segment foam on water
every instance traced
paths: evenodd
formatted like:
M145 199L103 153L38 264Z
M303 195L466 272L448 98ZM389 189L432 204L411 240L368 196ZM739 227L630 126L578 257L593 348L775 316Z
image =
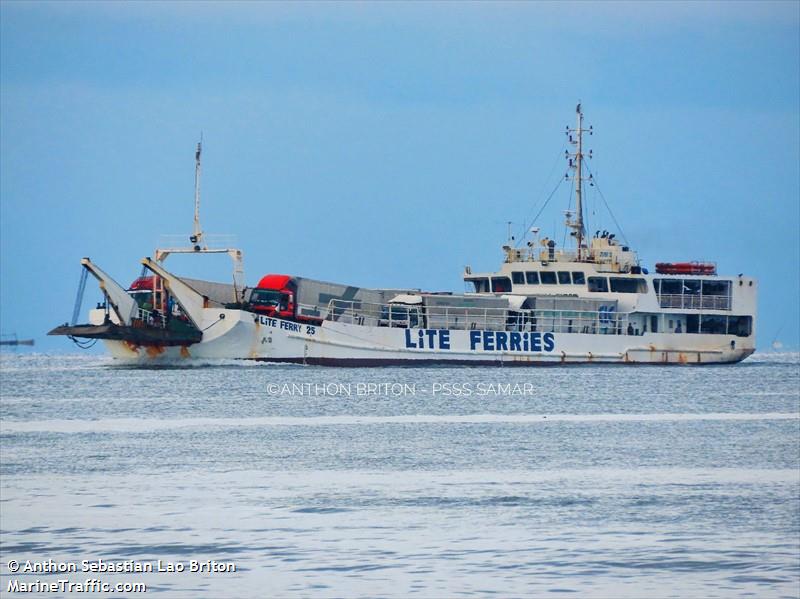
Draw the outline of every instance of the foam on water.
M690 413L684 414L526 414L502 415L487 414L455 415L362 416L276 417L246 418L189 418L169 420L138 419L58 420L21 421L7 421L3 423L0 434L40 432L68 433L119 432L142 433L179 428L202 427L224 428L235 427L314 426L375 425L410 424L479 424L486 423L523 424L563 422L647 422L800 420L800 415L791 413Z

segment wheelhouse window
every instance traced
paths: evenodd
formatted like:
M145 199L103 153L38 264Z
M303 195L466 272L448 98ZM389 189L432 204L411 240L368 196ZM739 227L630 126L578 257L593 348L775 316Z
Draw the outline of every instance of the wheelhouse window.
M507 277L492 277L491 281L492 285L492 291L496 293L511 292L511 280Z
M647 289L645 279L641 278L634 278L610 277L610 288L612 292L621 293L646 293Z
M573 284L580 285L584 285L585 283L585 276L583 272L574 272L573 270L572 274L572 278Z
M489 283L489 279L485 278L480 278L478 279L471 279L470 281L475 287L474 291L478 293L488 293L490 290Z
M525 271L526 283L529 285L539 285L539 277L538 272L534 271Z
M588 290L591 292L608 292L608 279L605 277L588 277Z
M512 281L514 285L523 284L525 283L525 277L523 272L519 272L515 271L516 272L512 272Z
M556 285L556 273L552 271L541 271L540 274L541 284L546 285Z
M564 284L568 285L572 283L571 282L570 272L560 271L557 273L558 279L558 283L560 284Z

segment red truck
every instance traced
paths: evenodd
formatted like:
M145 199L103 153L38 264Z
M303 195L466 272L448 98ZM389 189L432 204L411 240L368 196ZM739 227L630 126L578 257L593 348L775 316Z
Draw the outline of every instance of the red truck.
M274 317L301 322L313 323L318 325L322 322L321 318L302 314L298 309L298 281L296 277L278 274L269 274L262 277L250 295L249 304L249 309L255 312Z

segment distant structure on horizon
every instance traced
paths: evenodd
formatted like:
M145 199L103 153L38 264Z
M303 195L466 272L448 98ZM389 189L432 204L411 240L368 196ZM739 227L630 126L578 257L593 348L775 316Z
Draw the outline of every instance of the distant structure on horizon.
M0 335L0 346L34 346L35 342L33 339L24 339L22 340L18 339L16 333L5 335Z

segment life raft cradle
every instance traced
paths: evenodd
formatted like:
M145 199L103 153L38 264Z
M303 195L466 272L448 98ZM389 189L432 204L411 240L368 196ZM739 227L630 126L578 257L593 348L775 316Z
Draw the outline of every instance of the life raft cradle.
M703 275L716 275L717 271L716 264L709 262L683 262L681 263L656 263L656 273L661 274Z

